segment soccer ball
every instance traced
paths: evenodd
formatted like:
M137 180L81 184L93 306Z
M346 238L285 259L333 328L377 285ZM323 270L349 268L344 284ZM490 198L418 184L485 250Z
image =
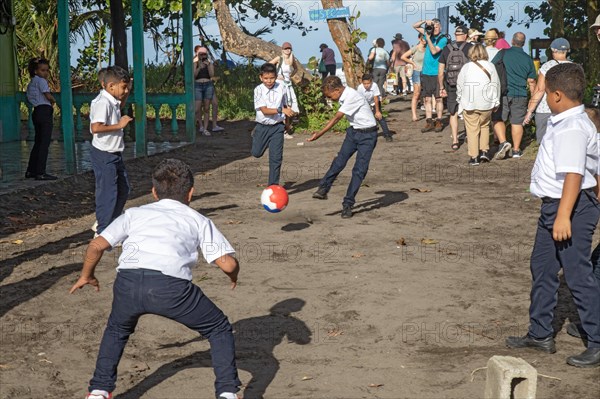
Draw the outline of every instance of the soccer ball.
M282 211L287 206L288 202L288 195L286 191L282 186L278 185L272 185L263 190L261 197L261 202L264 207L268 212L275 213Z

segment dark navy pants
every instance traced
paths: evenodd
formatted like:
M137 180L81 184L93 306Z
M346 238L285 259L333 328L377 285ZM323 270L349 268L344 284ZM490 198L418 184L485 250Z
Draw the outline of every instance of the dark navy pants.
M34 145L31 151L27 171L31 174L36 176L45 174L49 149L53 127L53 108L49 105L39 105L33 109L32 119L35 131L35 138Z
M273 125L265 125L257 122L253 138L251 152L254 157L258 158L262 157L267 148L269 148L269 176L268 185L279 184L280 178L280 173L283 155L284 129L284 124L280 123Z
M377 143L377 132L376 128L370 132L360 132L350 127L346 129L346 135L339 152L319 184L320 187L328 191L339 174L345 167L349 159L355 152L357 153L355 163L352 172L352 177L345 196L343 200L343 205L353 206L355 202L355 197L368 171L370 160L374 149Z
M98 223L97 232L99 234L115 219L122 213L129 194L130 188L127 174L121 152L113 153L102 151L91 145L91 160L96 182L95 192L96 214L96 218Z
M235 361L235 348L231 325L221 310L204 295L200 288L189 281L165 275L157 271L145 269L119 271L113 287L113 300L111 313L101 342L94 375L90 382L89 390L98 389L110 392L114 391L117 377L117 367L130 335L134 332L140 316L147 314L159 315L178 322L199 333L209 340L213 367L215 375L215 388L217 396L224 392L237 392L241 383L238 377Z
M587 190L581 192L576 202L571 220L572 239L565 242L555 242L552 237L552 230L559 204L556 200L542 203L531 261L532 281L529 334L535 338L545 338L553 335L552 322L557 301L559 285L558 271L562 267L565 280L572 294L585 332L588 338L588 347L600 347L600 287L592 269L590 257L592 237L600 216L600 206L593 192Z
M379 120L377 120L382 129L383 135L385 137L391 137L390 131L386 121L384 117L382 116L383 117ZM375 114L375 106L371 107L374 114Z

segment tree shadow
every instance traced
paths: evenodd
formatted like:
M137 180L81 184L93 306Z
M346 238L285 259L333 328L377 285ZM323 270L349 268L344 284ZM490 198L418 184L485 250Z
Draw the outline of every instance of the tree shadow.
M252 376L243 393L244 399L258 399L263 398L267 388L273 380L279 369L279 362L273 353L275 347L287 337L288 342L305 345L311 342L312 333L306 324L291 314L300 311L305 304L304 300L297 298L290 298L274 305L270 310L270 314L240 320L232 324L234 332L236 347L236 361L238 369L248 371ZM177 359L162 366L139 383L122 394L118 395L118 399L137 399L154 387L181 371L185 369L211 367L211 358L208 350L194 352L186 357ZM194 339L178 343L164 345L160 349L182 347L191 343L203 340L202 336Z
M397 203L401 202L407 199L408 195L402 191L391 191L385 190L375 192L375 194L382 194L378 198L367 200L356 205L353 210L354 215L390 206ZM341 211L336 211L325 215L331 216L342 213Z
M35 260L43 256L59 254L68 248L73 247L77 247L83 244L89 243L93 237L93 232L90 230L84 230L84 231L61 239L57 241L50 242L22 253L21 254L9 259L4 259L0 268L0 282L2 281L12 274L14 268L22 263ZM83 260L83 254L82 252L79 260Z
M66 276L81 269L82 263L74 263L59 267L54 267L46 271L35 277L10 284L1 286L0 318L15 307L39 295L54 285L57 281Z

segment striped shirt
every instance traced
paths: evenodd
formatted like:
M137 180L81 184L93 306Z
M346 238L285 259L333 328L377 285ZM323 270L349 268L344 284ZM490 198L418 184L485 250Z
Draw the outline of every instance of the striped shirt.
M50 93L49 86L47 80L36 75L31 79L31 80L27 88L26 95L29 102L35 107L42 105L52 105L50 101L46 97L43 93Z

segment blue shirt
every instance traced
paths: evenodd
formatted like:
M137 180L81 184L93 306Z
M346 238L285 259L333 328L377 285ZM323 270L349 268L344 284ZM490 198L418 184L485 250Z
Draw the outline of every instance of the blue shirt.
M435 47L439 47L441 49L436 55L432 55L428 44L426 45L424 59L423 64L422 75L437 76L438 74L439 59L441 55L442 51L447 45L447 37L441 35L435 36L430 38L432 42Z

